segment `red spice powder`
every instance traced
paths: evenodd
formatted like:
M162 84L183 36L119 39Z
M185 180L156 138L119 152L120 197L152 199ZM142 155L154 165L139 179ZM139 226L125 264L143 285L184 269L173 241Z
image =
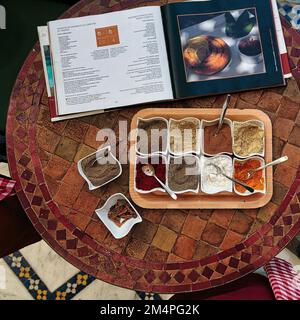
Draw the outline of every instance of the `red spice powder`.
M146 163L137 163L136 168L136 185L137 189L147 191L151 190L155 188L159 188L161 187L157 180L153 177L148 176L143 173L142 168ZM151 163L151 158L148 159L149 163L154 167L156 176L164 183L166 182L166 165L167 164L163 163L163 159L160 157L158 162L156 157L155 161L156 159L155 164Z

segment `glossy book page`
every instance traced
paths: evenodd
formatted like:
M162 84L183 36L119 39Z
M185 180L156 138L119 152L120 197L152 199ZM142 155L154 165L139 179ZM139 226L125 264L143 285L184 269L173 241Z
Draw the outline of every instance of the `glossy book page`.
M168 4L162 8L163 14L172 75L176 98L182 98L194 96L215 94L240 91L281 85L285 84L281 63L271 2L258 0L229 1L211 0L213 1L187 2Z

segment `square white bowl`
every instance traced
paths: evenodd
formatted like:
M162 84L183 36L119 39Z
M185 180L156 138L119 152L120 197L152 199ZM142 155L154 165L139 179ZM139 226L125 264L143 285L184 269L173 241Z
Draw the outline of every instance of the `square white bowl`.
M223 157L226 158L231 161L231 175L228 176L233 176L233 166L232 159L229 155L221 154L223 155L218 155L214 157L208 157L202 156L201 159L201 190L203 193L210 194L216 194L222 192L227 192L232 193L233 191L233 184L231 180L227 179L229 184L225 187L218 187L210 186L206 187L204 181L205 165L207 162L217 158Z
M176 194L193 193L195 193L194 194L199 192L199 187L200 183L199 183L201 171L200 159L196 156L191 154L185 154L187 155L179 156L175 156L169 155L168 159L167 170L167 176L166 183L169 188ZM168 168L170 163L170 159L176 159L183 158L185 157L190 157L194 158L197 164L198 170L198 184L196 189L188 189L180 191L175 191L170 188L169 183L169 170Z
M134 139L135 141L135 150L137 154L142 156L159 155L166 155L168 150L169 140L169 121L166 119L162 117L153 117L149 118L138 118L137 121L137 125ZM137 141L139 126L139 122L141 121L150 122L154 120L161 120L165 122L166 124L166 130L167 134L166 139L166 146L164 150L156 151L152 153L144 153L138 150L137 147L138 142ZM149 138L148 140L148 144L150 142Z
M95 210L96 213L99 218L104 224L115 238L118 239L125 237L131 230L134 225L143 221L141 217L135 208L127 198L126 196L121 193L116 193L109 198L101 208ZM116 204L117 200L119 200L120 199L125 199L135 212L137 214L137 218L132 218L126 221L122 226L118 227L113 221L109 219L108 214L112 206Z
M108 146L107 147L100 149L93 153L88 155L77 162L77 167L80 174L85 180L88 184L89 190L94 190L103 186L118 178L122 173L122 168L121 164L118 160L118 159L114 157L114 155L110 152L112 147ZM111 155L111 157L115 160L119 167L120 171L117 175L108 181L100 185L96 186L91 182L85 174L82 168L82 161L87 158L95 154L97 157L97 153L103 151L107 150Z
M199 155L201 151L201 147L200 140L201 140L200 136L201 126L201 122L198 118L192 117L185 117L187 118L177 119L179 120L171 118L169 120L168 139L168 147L169 153L170 153L175 156L181 156L185 155L194 154ZM171 149L171 124L172 122L177 123L181 123L179 122L184 121L197 122L198 126L198 129L196 133L196 149L194 150L186 151L182 150L182 152L175 152L175 151Z
M202 120L201 125L201 148L202 152L204 155L214 157L220 155L231 155L234 153L232 152L222 152L215 154L213 154L205 153L205 144L204 140L205 138L204 131L205 127L215 125L219 123L219 118L212 120ZM233 142L233 138L232 133L233 133L232 128L232 122L230 119L226 118L224 118L224 123L228 125L229 125L232 138L232 142Z
M158 154L154 154L151 156L141 156L137 155L135 156L134 173L134 190L139 193L144 194L146 194L154 192L161 192L166 193L165 189L164 189L161 187L154 188L150 190L142 190L137 188L136 185L136 170L138 159L145 160L149 159L150 158L157 157L162 158L165 164L166 168L166 172L165 183L167 183L167 178L168 174L167 169L168 171L168 160L166 156ZM145 164L149 163L145 161Z
M264 187L264 189L262 190L256 190L252 193L247 190L246 189L244 193L240 193L240 192L236 190L235 184L233 184L234 190L235 193L241 196L248 196L257 193L265 194L266 192L266 171L267 170L263 169ZM253 159L260 161L261 165L261 166L265 165L265 161L263 158L256 156L252 157L250 157L246 159L238 159L234 158L233 161L233 177L234 175L234 166L236 161L243 162ZM244 180L243 182L245 182Z
M253 156L259 156L264 157L265 153L265 129L264 124L263 122L259 120L253 119L254 120L242 121L243 122L237 121L233 121L232 126L232 138L233 152L234 156L235 156L242 159L246 159ZM263 147L263 151L260 153L250 153L250 154L246 156L242 156L235 152L234 149L234 142L235 144L234 133L235 125L238 124L250 124L252 123L260 127L264 130Z
M254 56L247 55L241 52L240 47L241 42L251 38L259 41L261 45L261 41L258 33L258 35L257 35L248 35L242 38L238 41L236 45L236 49L239 53L241 61L251 65L256 65L260 63L264 60L264 59L262 48L260 53Z

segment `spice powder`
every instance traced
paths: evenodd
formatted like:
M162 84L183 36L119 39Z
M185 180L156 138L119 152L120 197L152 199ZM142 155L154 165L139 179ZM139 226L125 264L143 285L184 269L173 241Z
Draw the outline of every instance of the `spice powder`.
M111 157L110 152L101 154L98 152L87 157L82 160L81 165L82 170L85 175L90 182L95 186L100 186L116 177L120 172L120 167L117 161Z
M197 119L188 119L190 120L171 121L170 128L170 146L171 152L175 153L190 152L197 151L198 142L197 139L199 128L199 123Z
M138 123L138 145L140 149L140 152L144 154L148 154L161 151L165 151L167 147L167 123L163 119L159 119L145 120L140 119Z
M159 183L155 178L151 176L147 176L143 171L142 168L146 163L142 163L140 162L136 164L136 176L135 180L137 189L145 191L149 191L156 188L161 188L160 184ZM148 163L152 165L155 171L155 175L164 183L166 182L166 165L161 157L157 158L149 158L147 163ZM154 159L157 161L152 161Z
M221 128L217 135L216 133L218 126L218 124L210 126L205 126L204 131L204 152L208 154L213 155L224 152L231 153L232 153L232 140L231 129L229 125L225 123L224 123Z
M234 139L233 150L238 156L246 157L252 154L262 154L264 149L264 129L260 126L253 123L245 123L247 124L239 123L234 123Z
M168 168L168 184L172 191L177 192L188 190L195 190L198 188L199 180L199 168L198 163L195 157L189 156L184 157L176 158L171 158Z

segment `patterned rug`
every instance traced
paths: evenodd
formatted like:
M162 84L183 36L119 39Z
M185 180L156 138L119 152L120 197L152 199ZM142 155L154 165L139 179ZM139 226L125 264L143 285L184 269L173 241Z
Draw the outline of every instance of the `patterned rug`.
M0 260L0 300L122 300L154 300L169 299L172 295L165 295L151 294L133 291L114 286L98 280L91 276L82 272L71 265L53 251L43 240L14 253Z

